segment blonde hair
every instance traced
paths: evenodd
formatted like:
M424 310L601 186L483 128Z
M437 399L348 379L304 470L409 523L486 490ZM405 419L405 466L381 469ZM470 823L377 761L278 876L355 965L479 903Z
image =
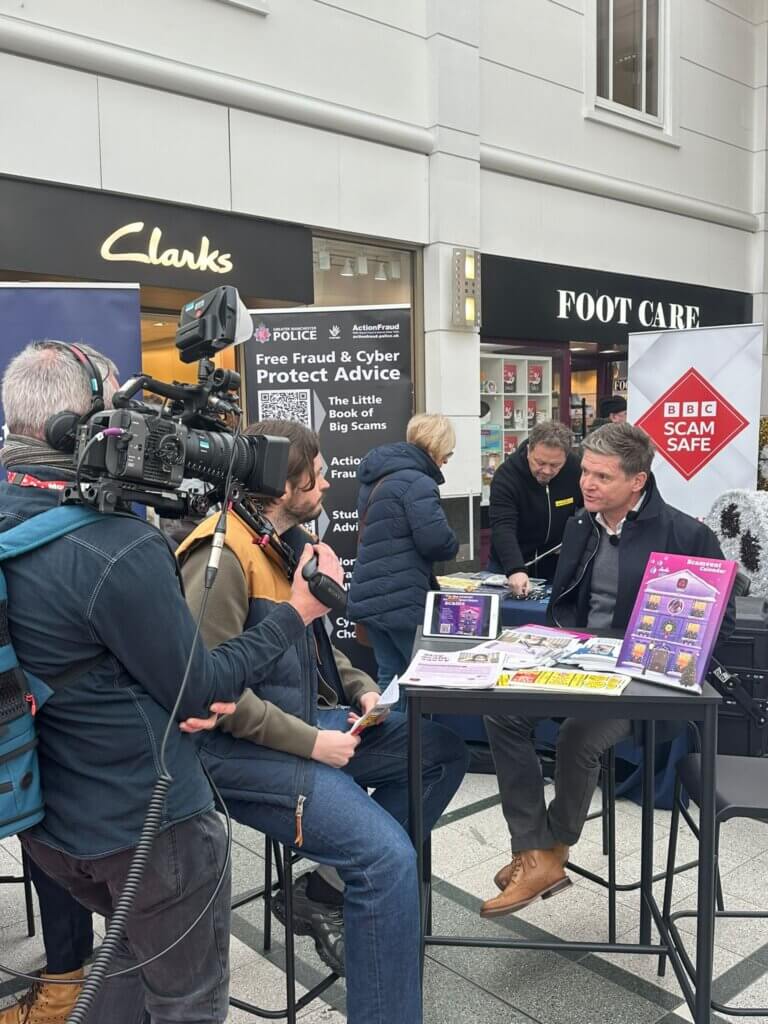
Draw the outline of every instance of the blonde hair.
M455 431L449 418L441 414L428 414L424 413L413 416L407 425L406 440L426 451L438 465L453 451L456 443Z

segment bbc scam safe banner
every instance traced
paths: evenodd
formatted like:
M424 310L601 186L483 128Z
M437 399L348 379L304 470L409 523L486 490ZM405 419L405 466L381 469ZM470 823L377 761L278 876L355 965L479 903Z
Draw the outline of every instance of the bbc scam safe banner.
M657 450L654 471L664 500L693 516L705 517L720 494L733 488L755 490L757 482L758 441L761 395L763 325L731 326L630 334L628 358L628 419L649 433Z

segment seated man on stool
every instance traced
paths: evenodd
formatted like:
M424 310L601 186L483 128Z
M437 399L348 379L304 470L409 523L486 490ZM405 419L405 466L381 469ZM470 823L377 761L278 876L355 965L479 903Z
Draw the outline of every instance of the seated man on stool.
M594 633L621 635L627 626L651 551L723 559L717 538L706 525L663 502L650 469L655 449L643 430L626 423L608 423L584 439L580 483L584 506L567 524L548 612L549 624L562 628L585 628ZM554 798L547 809L544 797L544 784L532 737L537 720L519 715L485 718L498 778L503 811L510 832L513 857L493 878L501 894L484 902L480 913L487 917L516 912L538 899L551 897L571 884L564 870L570 848L580 837L599 775L600 756L614 744L632 734L631 723L625 719L605 720L567 719L561 724L557 747ZM720 636L733 630L734 602L730 599Z
M296 932L313 936L318 954L335 972L347 975L347 1014L350 1021L417 1021L415 1006L419 1000L418 933L419 908L415 892L414 852L406 832L408 813L407 718L397 711L359 736L349 733L350 722L380 701L376 684L333 647L323 621L279 660L271 685L246 691L237 708L203 744L201 754L236 820L300 848L323 867L300 876L294 884L293 921ZM288 564L273 544L265 547L252 517L241 508L230 511L217 583L211 592L200 634L211 648L260 618L289 594ZM249 509L261 508L282 547L300 552L311 539L301 526L319 517L327 488L317 435L297 422L263 421L248 427L246 433L285 436L290 442L286 492L279 499L248 495ZM458 735L434 722L423 722L425 833L433 827L461 783L469 754ZM190 606L199 607L217 516L197 526L177 550ZM285 918L283 897L272 904L277 917Z

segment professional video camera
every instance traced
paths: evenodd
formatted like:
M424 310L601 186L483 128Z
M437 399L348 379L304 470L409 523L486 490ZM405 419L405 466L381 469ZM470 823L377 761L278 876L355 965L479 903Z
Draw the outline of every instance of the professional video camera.
M198 384L166 383L143 374L130 379L113 395L113 409L90 414L78 427L75 444L76 485L65 494L64 501L83 500L104 512L132 502L151 506L165 516L201 515L223 499L229 473L233 482L229 498L236 501L244 492L280 496L285 488L289 443L286 438L240 435L234 428L242 414L239 405L240 374L213 366L212 355L230 345L243 343L253 335L250 317L234 286L222 286L183 306L175 342L182 362L190 363L199 360ZM184 482L192 477L211 486L202 495L185 491ZM134 397L143 390L146 396L143 401Z

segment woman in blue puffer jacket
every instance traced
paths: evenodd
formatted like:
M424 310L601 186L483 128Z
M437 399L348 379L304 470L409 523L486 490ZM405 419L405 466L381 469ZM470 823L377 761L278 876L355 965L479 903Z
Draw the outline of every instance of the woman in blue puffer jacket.
M420 413L410 420L406 435L407 441L381 446L370 451L357 467L361 487L358 502L358 521L362 524L357 559L349 592L348 615L352 621L364 624L377 661L379 686L383 688L409 664L416 629L422 623L426 593L434 587L433 562L454 559L460 545L440 504L439 487L444 481L441 469L453 453L456 434L447 416Z

